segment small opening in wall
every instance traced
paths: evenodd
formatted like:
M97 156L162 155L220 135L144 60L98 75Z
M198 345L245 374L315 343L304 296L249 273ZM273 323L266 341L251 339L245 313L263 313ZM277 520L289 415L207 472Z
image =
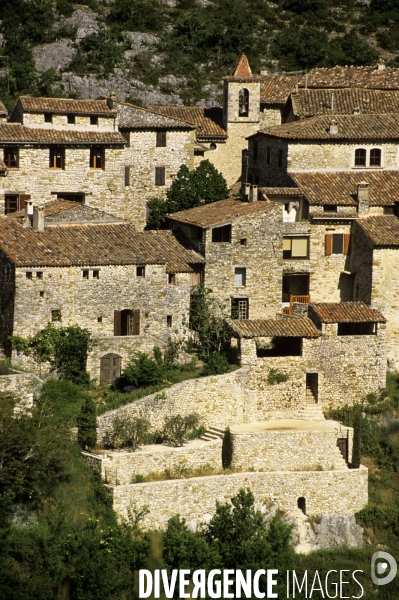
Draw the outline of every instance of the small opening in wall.
M168 276L168 283L171 285L175 285L176 282L175 275L174 273L169 273Z
M168 327L172 327L172 317L171 315L167 315L167 325Z
M26 278L30 280L32 279L32 272L26 272Z
M244 246L248 245L247 244L247 238L241 238L240 240L240 244Z
M139 277L145 277L145 267L143 266L138 266L136 269L136 276Z
M36 272L36 278L39 279L43 279L43 272L38 272L40 271Z
M303 497L299 497L297 501L297 505L300 510L306 515L306 499Z
M97 320L98 320L98 323L102 323L102 316L99 316Z
M85 279L89 279L89 271L87 270L83 270L82 273L82 278Z
M93 279L99 279L99 270L93 270Z
M40 297L44 297L44 291L40 291L39 293Z

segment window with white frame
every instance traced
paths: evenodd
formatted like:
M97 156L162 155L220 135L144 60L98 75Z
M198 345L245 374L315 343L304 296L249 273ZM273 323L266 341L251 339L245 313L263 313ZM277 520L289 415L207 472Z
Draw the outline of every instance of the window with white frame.
M231 308L232 310L231 315L233 319L243 320L247 320L249 317L249 309L248 311L249 305L248 298L232 298L232 304Z
M354 155L354 167L372 168L381 167L382 165L382 152L380 148L373 148L369 150L364 148L356 148Z
M234 278L234 282L235 286L245 286L246 284L246 268L244 267L236 267L235 270Z

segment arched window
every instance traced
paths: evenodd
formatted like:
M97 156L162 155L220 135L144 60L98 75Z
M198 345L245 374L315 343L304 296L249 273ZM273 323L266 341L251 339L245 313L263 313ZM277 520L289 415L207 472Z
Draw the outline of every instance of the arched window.
M298 508L306 515L306 500L304 497L300 497L299 499L298 497L297 504Z
M244 88L242 88L239 92L239 116L242 117L247 117L249 113L249 93L248 89Z
M370 167L382 166L381 165L381 150L376 148L370 150Z
M355 150L355 166L366 166L366 150L361 148Z

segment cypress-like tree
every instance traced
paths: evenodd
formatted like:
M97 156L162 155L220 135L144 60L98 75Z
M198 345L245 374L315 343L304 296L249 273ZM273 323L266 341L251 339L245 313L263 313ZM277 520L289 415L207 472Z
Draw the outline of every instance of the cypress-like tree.
M87 449L94 448L97 442L96 417L96 406L94 401L91 396L88 395L82 407L79 415L77 419L78 432L77 439L78 443L82 449Z
M222 448L222 463L223 469L227 469L231 466L233 455L233 441L230 429L228 426L225 430L223 439Z

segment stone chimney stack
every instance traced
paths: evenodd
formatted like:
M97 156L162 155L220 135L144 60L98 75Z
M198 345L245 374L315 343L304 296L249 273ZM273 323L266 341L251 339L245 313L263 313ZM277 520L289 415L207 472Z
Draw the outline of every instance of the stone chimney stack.
M33 211L33 201L29 200L25 202L25 214L23 223L23 227L31 227L32 225Z
M334 135L338 134L338 124L335 119L332 119L329 126L329 133Z
M241 188L241 197L242 201L247 202L248 202L249 198L250 183L242 183Z
M380 59L377 64L377 70L380 71L384 70L385 68L385 63L383 59Z
M248 202L256 202L258 199L258 185L250 185Z
M33 219L33 230L37 232L44 232L44 207L39 207L35 206L34 208Z
M370 200L369 187L369 183L363 181L358 184L357 189L358 213L359 214L367 214L369 211Z

